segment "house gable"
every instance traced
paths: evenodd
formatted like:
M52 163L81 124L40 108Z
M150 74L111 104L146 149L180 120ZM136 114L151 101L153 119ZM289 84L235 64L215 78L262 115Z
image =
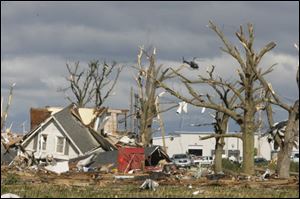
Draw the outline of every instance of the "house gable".
M83 154L94 149L100 146L100 144L93 136L89 130L89 128L82 123L82 121L74 116L71 111L73 107L72 103L71 105L67 107L61 111L53 115L54 118L57 122L61 128L63 128L68 136L73 140L76 145L80 150Z
M31 134L28 138L24 140L23 144L22 144L26 151L30 151L34 152L35 157L39 157L43 158L47 155L53 155L54 158L61 159L68 159L76 157L82 153L74 143L60 126L55 119L51 117L48 121L44 123ZM58 140L59 138L63 138L63 150L61 153L57 152ZM44 148L42 148L44 138L42 137L46 137L46 140Z

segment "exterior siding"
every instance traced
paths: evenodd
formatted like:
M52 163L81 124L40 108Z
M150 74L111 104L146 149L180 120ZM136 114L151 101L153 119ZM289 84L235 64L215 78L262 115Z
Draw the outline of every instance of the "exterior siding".
M67 144L66 138L62 132L62 130L57 126L53 120L51 120L49 124L48 124L38 131L25 148L26 150L30 152L35 151L34 156L37 158L44 158L48 155L53 155L53 157L57 159L68 160L72 158L74 158L78 156L78 154L74 149L71 143ZM65 137L64 151L63 153L57 153L56 150L56 142L57 137ZM41 150L41 135L47 135L46 150ZM34 138L37 136L38 137L37 148L36 150L33 149ZM65 148L66 147L68 147L68 149Z
M31 139L26 147L26 150L29 151L34 151L34 139L35 138Z
M215 148L215 138L204 140L199 140L199 136L203 137L211 134L210 132L204 133L182 133L175 136L166 136L165 140L167 148L167 152L169 156L180 153L187 153L189 145L195 145L201 147L203 151L203 156L212 156L212 152ZM239 150L241 158L243 154L243 145L241 140L237 138L225 138L225 144L224 148L225 152L228 158L228 150ZM271 158L271 152L273 148L268 142L266 137L260 138L261 148L261 155L268 160L272 159ZM153 144L162 146L162 137L153 137ZM258 140L256 135L255 138L255 147L258 148Z

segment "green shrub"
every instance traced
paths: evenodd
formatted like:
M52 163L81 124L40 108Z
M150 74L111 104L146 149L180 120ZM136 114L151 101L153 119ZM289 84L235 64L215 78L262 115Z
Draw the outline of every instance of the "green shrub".
M290 172L298 172L299 174L299 163L296 162L292 162L291 160L290 168Z
M230 170L236 172L240 172L241 170L241 164L237 162L233 162L228 159L222 159L222 165L224 169Z
M6 185L11 185L20 184L21 181L20 177L15 174L11 173L10 172L4 180L3 179L3 184Z

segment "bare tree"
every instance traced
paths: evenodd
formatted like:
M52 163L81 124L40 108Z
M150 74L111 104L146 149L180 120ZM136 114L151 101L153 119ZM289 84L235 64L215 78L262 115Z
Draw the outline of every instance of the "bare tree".
M200 140L204 140L208 139L215 138L215 149L214 168L214 172L217 173L221 173L223 172L222 159L223 150L225 145L224 137L223 137L226 133L227 132L228 122L230 117L222 112L217 111L216 110L215 115L213 115L214 121L215 122L202 124L195 125L198 126L213 125L214 129L214 134L212 135L201 137L199 135Z
M201 140L209 139L211 138L215 138L216 142L215 146L215 150L214 169L215 173L223 172L222 165L222 155L225 144L224 139L224 137L220 137L217 135L225 135L227 131L228 125L228 123L230 116L222 112L218 111L216 111L214 118L215 121L213 123L215 135L213 137L209 136L205 137L201 137ZM208 83L210 87L214 90L218 97L221 101L222 105L229 109L233 109L236 104L238 98L237 95L231 93L232 90L223 85L220 85ZM218 80L222 82L223 81L221 77L218 78L214 76L214 74L215 66L212 66L211 70L207 70L208 76L210 77L206 78L200 74L199 77L203 82L208 82L208 79L211 83L212 82L216 79L220 79ZM238 82L234 83L237 84Z
M65 93L70 90L75 97L75 99L70 98L72 97L66 96L69 101L76 103L80 107L85 107L89 103L94 103L94 107L100 107L111 94L116 84L123 67L117 67L116 61L109 65L105 62L100 66L98 59L97 61L90 61L87 69L80 70L79 62L76 62L73 68L68 64L66 64L68 71L69 75L66 79L69 85L69 86L65 88L61 88L58 90Z
M1 132L5 131L5 126L6 120L8 116L9 107L10 107L12 101L13 93L13 89L16 84L17 83L12 83L14 84L10 85L9 95L7 104L4 110L3 109L3 99L1 96Z
M252 69L258 77L265 90L267 91L265 97L266 102L271 103L268 105L267 112L269 124L271 126L273 126L274 122L272 114L272 107L270 104L272 104L280 107L288 112L288 120L286 124L284 137L282 138L277 134L274 135L274 140L275 144L281 149L278 154L277 165L276 171L277 171L280 178L289 178L290 162L290 158L294 145L295 147L295 142L299 136L299 98L291 105L284 102L277 93L273 90L272 85L265 80L257 69L253 67ZM296 81L298 86L299 91L299 62L298 65L296 77Z
M219 111L215 111L215 115L212 115L214 120L214 122L210 123L209 125L213 125L215 134L199 138L203 140L214 138L216 139L215 148L214 169L215 173L218 173L223 172L222 165L222 155L225 144L223 135L224 136L227 131L228 127L228 123L230 116ZM230 89L223 85L219 84L219 85L211 83L207 83L209 79L209 82L214 82L215 79L219 79L219 81L223 81L221 77L216 78L214 74L215 66L212 66L210 71L207 67L207 70L208 78L205 77L201 75L198 75L201 80L204 84L208 84L213 90L216 94L219 101L222 105L229 109L233 109L236 104L238 98L236 94L232 94L231 89ZM208 125L208 124L199 124L196 126ZM236 80L236 84L238 83Z
M137 62L137 66L133 67L139 71L135 79L137 83L138 89L138 93L139 107L137 116L139 120L139 129L142 143L145 147L151 145L152 139L152 126L153 120L157 115L157 107L155 103L157 95L157 90L159 87L158 82L162 82L166 80L175 77L170 72L169 68L163 69L163 65L156 66L156 49L154 48L152 53L150 54L143 49L143 47L140 47ZM142 64L142 59L143 55L149 62L149 66L145 68ZM158 112L162 113L175 107L176 106L171 106ZM182 66L175 70L177 71L181 70Z
M216 33L223 43L225 47L221 47L221 50L227 53L235 59L239 64L239 69L236 71L239 78L238 84L234 83L229 83L221 79L204 79L200 77L199 80L190 80L182 75L183 74L176 73L184 84L192 98L184 96L170 88L165 84L161 83L160 85L173 95L187 102L196 106L209 108L225 114L229 116L238 123L241 129L241 134L211 135L214 137L235 137L243 139L243 167L244 173L251 175L254 174L254 133L259 126L255 120L255 114L259 110L264 108L260 105L265 102L259 96L260 91L265 88L259 84L257 73L252 70L254 68L261 72L258 75L262 77L272 71L272 66L264 71L259 66L260 61L265 54L276 46L274 42L271 42L264 47L258 52L256 53L253 48L254 36L253 25L248 23L248 37L244 34L243 27L240 25L240 30L235 34L245 50L245 54L243 57L240 51L234 45L229 42L222 32L214 23L210 21L208 26ZM211 94L201 95L191 86L191 84L206 83L210 85L222 85L231 90L237 97L237 103L233 108L227 107L217 102L213 101Z

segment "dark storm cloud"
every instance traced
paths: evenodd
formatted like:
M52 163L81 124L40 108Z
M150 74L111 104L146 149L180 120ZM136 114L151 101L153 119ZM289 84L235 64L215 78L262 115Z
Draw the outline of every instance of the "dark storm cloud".
M108 56L113 55L120 58L132 57L133 50L138 44L145 43L154 44L162 52L162 56L175 59L183 54L188 54L192 53L196 56L212 56L212 52L217 53L216 36L206 26L209 20L213 20L221 26L226 35L232 38L240 23L244 25L248 22L254 23L260 41L276 40L283 41L279 49L291 51L289 46L297 38L295 33L299 31L297 13L296 2L245 2L125 2L48 2L44 3L35 2L29 3L25 2L15 3L8 2L6 7L2 8L1 26L4 27L2 37L4 54L16 53L21 54L50 53L68 57L80 54L87 56Z
M68 103L62 94L56 92L57 88L65 83L66 70L65 66L66 62L81 61L84 65L88 60L97 59L111 61L116 61L127 66L121 75L120 80L116 88L116 93L107 104L112 107L124 108L128 107L130 87L134 85L133 76L134 70L130 67L136 60L137 46L142 45L157 47L159 62L175 65L181 61L182 56L189 58L200 57L200 65L205 67L211 64L217 65L221 74L227 77L233 76L228 68L237 65L228 55L224 55L218 48L223 44L207 26L209 19L218 24L230 41L241 47L234 34L242 24L245 28L248 22L254 23L256 38L254 48L258 49L270 41L276 42L277 46L265 61L266 65L277 62L278 66L275 72L267 77L279 93L293 99L298 97L294 80L298 55L297 51L293 48L293 43L298 42L299 26L299 2L171 2L9 2L1 1L1 96L7 96L8 86L13 82L17 82L14 99L11 110L11 119L19 122L27 118L29 108L33 106L57 105L64 105ZM171 129L177 129L172 124L179 119L170 112L166 120Z

